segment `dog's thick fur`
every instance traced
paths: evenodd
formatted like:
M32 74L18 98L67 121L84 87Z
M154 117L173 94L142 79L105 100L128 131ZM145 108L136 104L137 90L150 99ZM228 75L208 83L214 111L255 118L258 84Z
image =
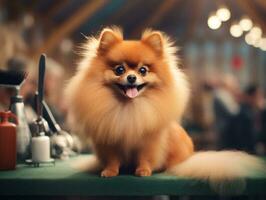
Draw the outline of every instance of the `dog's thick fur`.
M70 109L69 112L73 126L84 140L91 139L99 164L102 168L101 176L108 177L117 176L121 166L132 165L136 167L135 172L136 176L150 176L154 170L166 170L179 176L185 176L203 179L209 179L214 182L226 179L249 177L256 171L264 171L263 162L247 153L226 151L218 152L207 152L195 153L192 140L179 123L189 98L189 88L187 80L184 74L178 67L178 61L175 54L176 49L167 37L161 32L148 30L143 33L141 40L137 41L124 40L122 32L116 28L104 28L98 38L90 37L85 46L84 57L75 76L69 82L66 89L66 98ZM136 84L144 84L144 88L137 92L136 89L122 89L116 86L128 84L126 78L129 74L134 74L137 79ZM126 68L124 74L118 76L114 71L118 65L122 65ZM142 65L148 68L147 74L141 75L138 70Z

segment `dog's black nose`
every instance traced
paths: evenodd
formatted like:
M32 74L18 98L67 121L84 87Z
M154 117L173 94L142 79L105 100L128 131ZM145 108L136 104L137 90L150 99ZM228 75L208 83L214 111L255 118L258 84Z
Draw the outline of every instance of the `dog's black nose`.
M136 78L137 78L135 75L131 74L127 76L127 79L130 84L132 84L136 82Z

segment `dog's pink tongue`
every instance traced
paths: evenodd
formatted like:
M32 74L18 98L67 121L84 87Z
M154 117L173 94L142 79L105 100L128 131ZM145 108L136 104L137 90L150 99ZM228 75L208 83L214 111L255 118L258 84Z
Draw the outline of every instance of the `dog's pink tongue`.
M134 98L138 95L138 91L137 88L128 88L126 91L126 95L130 98Z

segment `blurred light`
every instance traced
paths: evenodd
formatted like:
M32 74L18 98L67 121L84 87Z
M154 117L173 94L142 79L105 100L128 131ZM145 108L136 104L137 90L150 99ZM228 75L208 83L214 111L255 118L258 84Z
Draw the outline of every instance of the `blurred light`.
M265 38L261 38L259 44L259 48L264 51L266 51L266 38L264 37Z
M250 31L250 33L252 36L253 37L257 39L258 39L262 36L262 32L261 28L257 27L259 26L254 26Z
M223 6L219 8L216 13L220 20L224 22L230 19L231 15L231 14L228 8L224 6Z
M252 45L253 44L253 40L251 35L250 34L246 34L245 36L245 40L248 45Z
M218 29L221 25L221 22L219 18L215 15L211 15L208 19L208 24L209 28L210 28L214 30Z
M252 28L253 24L251 20L252 19L250 19L247 17L243 17L240 21L240 23L239 23L243 31L248 31Z
M240 37L243 33L243 31L240 25L238 24L233 24L232 26L231 24L230 31L231 35L234 37Z
M245 39L246 43L255 47L259 47L260 39L260 38L253 37L255 36L253 35L249 32L250 33L246 34Z
M23 25L27 28L29 28L33 26L34 24L34 17L32 15L28 14L26 14L25 16L24 14L23 21Z
M260 46L260 39L256 39L254 44L253 45L254 47L259 48Z
M60 50L64 53L68 53L71 52L71 51L73 47L73 42L69 39L65 39L61 42L60 46Z

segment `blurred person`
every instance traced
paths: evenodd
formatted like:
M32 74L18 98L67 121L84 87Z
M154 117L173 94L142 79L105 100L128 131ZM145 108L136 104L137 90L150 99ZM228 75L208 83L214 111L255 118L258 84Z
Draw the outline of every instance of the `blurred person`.
M8 67L11 63L10 62L14 57L23 55L27 50L25 43L22 37L21 38L20 30L19 26L14 25L10 23L11 24L1 24L0 29L0 42L1 46L0 51L0 69L8 69ZM10 98L12 94L12 90L11 92L10 89L5 88L1 86L0 91L0 109L1 111L6 110L8 110L10 102Z
M0 51L0 67L1 69L17 71L18 70L26 70L27 66L26 60L27 60L25 56L27 52L28 49L22 36L21 32L22 30L20 25L16 23L10 23L6 24L2 24L0 27L0 42L1 46ZM10 105L10 99L13 94L13 90L11 90L7 88L1 87L0 90L0 110L8 110L8 109ZM32 108L31 110L30 107L25 106L25 110L29 109L29 113L32 113L27 115L28 116L35 112L33 112ZM20 92L21 92L27 83L27 79L22 86ZM20 94L25 98L26 94Z
M0 68L5 69L7 68L7 63L10 59L16 57L14 56L23 55L27 50L27 49L24 41L20 34L20 30L19 27L11 24L7 25L1 25L0 28L0 42L1 46L0 51Z
M265 109L263 91L256 85L249 85L245 90L239 113L233 121L234 131L233 133L235 137L234 136L235 142L234 147L240 150L244 150L251 153L255 153L256 142L260 140L262 129L263 124L262 117L263 109Z
M258 143L256 145L256 152L260 155L264 155L265 157L266 153L266 109L265 102L265 98L264 96L264 101L262 110L261 119L261 130L259 134L258 141Z
M235 140L232 137L232 128L231 123L235 116L239 113L240 109L239 102L240 90L239 83L234 76L230 74L227 74L222 76L214 92L214 104L213 104L215 116L215 123L214 128L217 134L217 141L218 149L229 149L234 147Z
M207 74L203 79L201 86L203 89L203 105L205 112L205 122L208 129L213 129L213 125L215 120L215 115L213 107L214 103L214 93L216 90L219 83L219 82L218 78L217 80L218 72L212 72L214 73Z
M197 149L213 149L215 138L213 132L214 115L213 108L213 91L216 86L216 82L211 76L200 78L196 78L196 74L190 74L192 85L191 83L192 97L185 116L185 127L191 135L196 144Z
M216 92L217 88L221 86L221 82L219 78L221 72L216 70L210 72L206 72L202 75L198 77L198 73L193 73L193 71L188 71L191 83L192 98L190 100L185 117L184 123L185 127L192 136L196 144L197 149L216 149L217 135L214 128L215 120L216 120L214 108L214 101L215 97L214 93Z

